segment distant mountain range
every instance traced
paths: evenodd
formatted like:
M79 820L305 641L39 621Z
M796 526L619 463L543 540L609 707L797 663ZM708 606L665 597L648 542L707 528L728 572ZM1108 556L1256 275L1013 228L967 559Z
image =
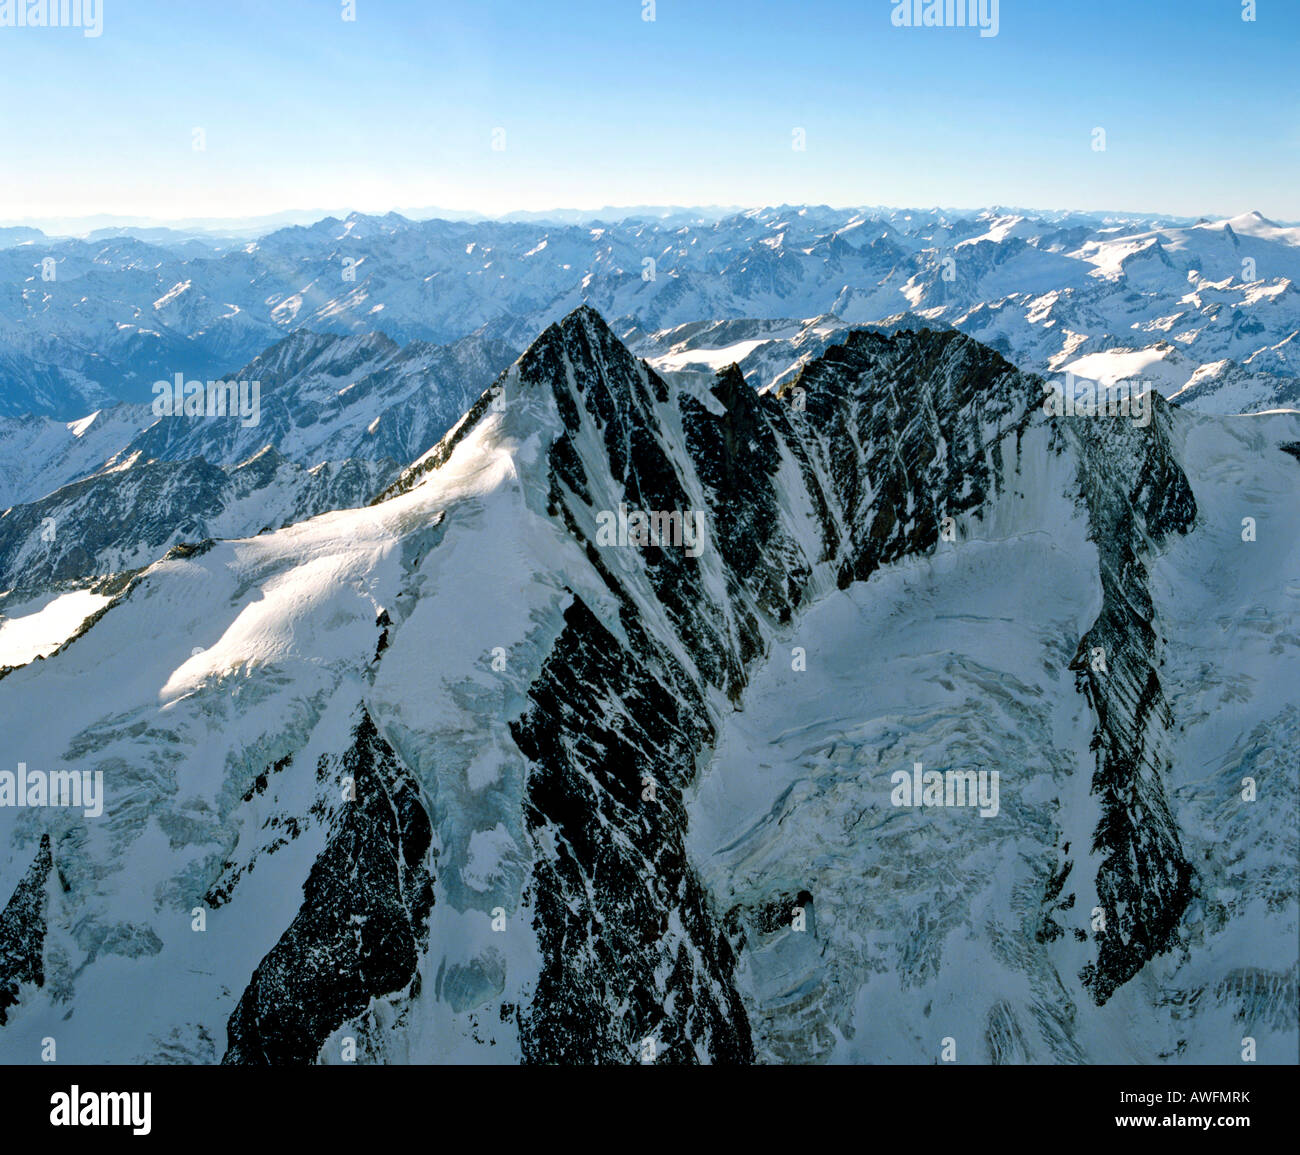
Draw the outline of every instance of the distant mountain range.
M514 358L514 349L490 338L471 337L444 347L414 341L402 348L381 333L347 337L296 330L232 376L261 384L257 424L234 419L155 416L150 405L120 403L73 424L44 417L0 418L0 508L9 507L0 517L0 590L26 588L145 565L179 542L250 535L329 510L364 504L397 475L399 469L431 447Z
M470 337L504 342L518 352L536 333L583 303L597 308L636 350L665 356L678 367L712 365L736 353L758 387L787 375L818 339L810 334L875 323L953 326L994 347L1026 371L1086 374L1103 381L1141 374L1183 404L1213 412L1252 411L1296 403L1296 333L1300 331L1300 229L1277 226L1253 212L1229 220L1193 222L1090 214L873 210L784 207L713 216L699 209L604 222L410 220L397 214L330 218L245 239L154 232L51 241L22 228L0 243L0 415L40 414L72 422L118 402L144 402L154 381L175 375L210 379L247 362L294 330L353 336L379 331L396 342L452 343ZM785 344L709 344L747 330Z

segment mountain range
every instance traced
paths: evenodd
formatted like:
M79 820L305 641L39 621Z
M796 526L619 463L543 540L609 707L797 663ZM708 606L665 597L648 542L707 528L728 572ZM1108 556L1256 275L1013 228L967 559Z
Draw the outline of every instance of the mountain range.
M1085 375L1103 381L1142 375L1179 402L1208 412L1241 412L1293 405L1297 394L1294 336L1300 329L1300 229L1278 226L1257 213L1195 222L1115 215L836 209L786 206L721 215L680 211L601 222L424 220L358 214L279 229L252 240L202 241L183 233L49 238L27 227L0 245L0 366L0 415L39 414L71 422L114 403L147 401L153 383L179 373L204 380L243 365L296 329L353 337L380 330L397 343L500 339L518 354L537 333L583 303L599 310L636 351L664 348L678 363L717 363L730 346L700 343L721 323L773 324L779 341L754 384L769 384L803 353L792 345L802 331L911 319L929 327L951 325L987 343L1025 371Z
M25 355L66 359L73 329L120 372L117 403L67 429L59 412L6 425L12 507L0 522L0 555L13 588L0 609L0 724L18 773L103 775L104 812L0 805L0 1051L25 1063L52 1037L64 1062L823 1062L1132 1063L1236 1063L1248 1035L1263 1062L1293 1062L1297 1043L1297 667L1300 662L1300 412L1222 416L1212 399L1285 389L1293 238L1261 220L1197 224L831 219L828 209L746 214L704 228L536 229L357 219L276 234L240 252L166 272L133 243L82 275L108 288L77 314L73 275L44 290L47 328L24 322ZM262 423L145 417L128 391L181 350L263 381ZM1150 420L1052 413L1045 370L1126 371L1173 364ZM977 809L952 795L955 781L993 783L997 804ZM1218 360L1220 387L1188 393L1181 371ZM691 516L702 529L694 549L659 532ZM357 281L338 293L339 254L357 254ZM89 390L88 360L63 383Z

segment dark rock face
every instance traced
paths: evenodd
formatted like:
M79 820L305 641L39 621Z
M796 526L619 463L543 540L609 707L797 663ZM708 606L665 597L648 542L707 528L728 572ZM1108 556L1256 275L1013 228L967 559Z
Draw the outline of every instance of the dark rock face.
M1099 799L1103 815L1093 837L1093 851L1106 855L1097 875L1097 889L1106 927L1096 932L1098 958L1081 976L1100 1006L1150 959L1176 945L1179 922L1193 894L1193 870L1184 853L1162 782L1167 761L1162 752L1162 737L1173 721L1159 676L1160 641L1142 556L1172 534L1189 532L1198 512L1194 496L1168 445L1165 414L1144 431L1123 420L1075 420L1071 426L1081 457L1080 473L1100 562L1103 604L1100 616L1082 640L1074 663L1079 687L1096 714L1094 793Z
M7 1009L18 1003L21 985L27 982L41 988L45 981L43 949L46 931L46 907L45 886L52 870L51 837L46 833L41 839L37 855L0 916L0 1027L7 1022Z
M1097 935L1098 961L1081 976L1099 1003L1175 941L1193 877L1164 795L1161 735L1171 720L1158 677L1158 636L1142 557L1171 534L1190 530L1196 503L1170 448L1165 420L1142 430L1127 420L1049 419L1042 410L1042 382L1016 371L992 351L954 332L852 333L776 396L753 393L734 368L717 376L712 405L679 393L632 359L591 310L581 310L544 334L520 362L522 385L552 390L566 429L552 449L550 507L581 541L619 603L625 647L579 601L515 735L531 763L529 814L540 851L554 843L554 857L539 852L537 926L547 963L531 1012L523 1018L530 1058L629 1060L640 1037L689 1038L715 1058L749 1055L748 1029L733 987L730 951L709 954L722 939L708 910L684 905L695 884L684 860L679 791L707 757L715 732L709 715L712 690L737 704L770 627L787 621L807 599L813 565L831 562L841 588L898 559L936 547L945 518L982 515L1033 423L1054 421L1057 452L1073 451L1093 535L1101 551L1102 613L1078 652L1106 651L1108 674L1077 661L1078 686L1097 714L1095 792L1103 814L1093 843L1104 855L1096 883L1110 923ZM701 503L708 514L711 561L726 588L721 600L703 562L671 548L643 550L654 610L584 534L593 490L612 491L633 508L664 511ZM705 1035L688 1034L664 984L665 928L674 912L691 931L682 944L725 998L708 1006ZM1073 907L1068 859L1054 871L1039 938L1060 937L1052 912ZM1018 1051L1018 1026L1006 1017L990 1025L990 1051L998 1060ZM798 526L789 515L791 462L817 525ZM661 612L677 645L647 635L643 625ZM658 785L658 806L640 801L636 784L650 778ZM620 993L634 1011L617 1024L607 1018ZM582 459L576 445L603 444L603 460ZM610 720L609 701L621 699L626 718ZM673 421L679 421L685 445L669 444ZM760 910L734 921L762 923ZM689 670L672 656L690 654Z
M529 695L531 706L512 728L519 749L531 760L527 812L538 856L534 926L545 961L535 996L521 1023L523 1051L529 1062L633 1062L641 1058L645 1040L654 1039L656 1062L749 1062L754 1057L747 1018L733 981L735 956L708 909L702 888L686 859L683 790L694 780L698 756L715 737L706 702L707 686L737 689L743 677L727 612L707 594L700 560L671 545L649 546L642 555L652 595L698 667L688 671L669 648L649 632L639 602L647 591L616 575L612 563L580 527L589 469L604 472L635 510L685 511L694 507L679 461L659 435L669 388L630 355L594 313L584 309L546 332L519 363L522 386L552 391L566 429L551 449L551 509L580 541L620 605L619 626L629 639L625 646L577 599L566 614L566 627ZM606 458L584 462L573 445L584 426L594 427ZM628 1009L615 1021L608 1008L622 1004Z
M317 777L334 780L341 790L350 778L355 801L343 801L333 820L331 837L304 885L304 904L284 935L258 967L228 1025L227 1064L289 1065L314 1062L325 1039L339 1026L363 1012L371 999L403 990L416 977L419 955L427 940L427 920L433 905L433 880L428 863L432 829L415 782L364 712L354 732L354 743L333 769L322 760Z
M830 479L830 490L824 494L826 545L837 560L840 587L866 579L881 565L937 545L943 518L975 513L995 495L1005 453L1018 448L1019 438L1039 414L1034 405L1040 395L1037 379L1019 373L993 351L955 333L924 331L887 336L859 331L806 368L780 395L791 401L790 417L799 445L794 451L814 487L813 467ZM802 412L795 403L804 393Z
M717 695L736 705L768 636L806 601L814 565L832 562L842 585L868 577L879 565L937 544L943 518L974 511L998 488L1003 453L1035 418L1039 387L991 352L956 334L857 335L809 367L782 397L755 394L735 369L719 374L709 403L672 389L622 347L594 312L583 309L547 331L520 361L520 386L551 391L565 428L550 451L550 509L580 541L620 607L617 638L579 599L513 733L531 764L527 804L537 854L535 923L545 963L535 997L521 1019L525 1055L532 1061L636 1061L642 1040L654 1038L660 1061L751 1061L750 1027L734 982L734 952L685 857L685 819L681 795L711 751ZM655 544L638 551L645 567L629 576L590 535L592 492L618 493L631 510L703 510L709 530L706 557ZM788 511L792 474L818 523L802 526ZM649 621L667 622L671 639L646 630ZM599 460L578 450L594 443L604 450Z
M748 1021L732 981L735 961L727 941L714 925L701 888L685 857L682 790L695 776L695 753L707 738L689 705L665 687L599 623L580 600L566 612L566 626L541 677L530 690L533 706L512 728L520 749L532 762L527 817L538 852L534 925L546 961L532 1006L523 1019L524 1056L531 1062L636 1062L645 1039L654 1039L657 1061L695 1063L702 1055L715 1062L752 1060ZM625 1012L613 1019L608 1009L623 1004Z

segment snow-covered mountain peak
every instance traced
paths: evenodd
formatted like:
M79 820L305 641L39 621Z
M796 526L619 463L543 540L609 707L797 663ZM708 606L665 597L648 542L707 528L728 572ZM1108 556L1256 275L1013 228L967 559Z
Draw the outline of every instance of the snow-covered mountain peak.
M27 766L104 772L103 822L64 812L0 811L0 1038L25 1053L56 1028L67 1061L333 1062L347 1036L362 1060L636 1061L651 1038L659 1061L928 1061L939 1027L987 1062L1208 1060L1237 1050L1244 1029L1267 1051L1294 1043L1295 773L1277 753L1295 745L1296 605L1275 575L1296 571L1299 417L1201 418L1156 399L1145 416L1048 413L1041 381L963 333L909 329L844 333L778 389L752 390L740 373L660 375L623 346L595 310L577 306L550 323L441 441L374 504L303 519L254 537L181 544L141 574L123 576L78 638L0 678L0 730L19 737ZM998 805L893 800L921 772L1002 776ZM1236 803L1247 767L1273 802L1257 822ZM1258 542L1242 536L1243 509L1259 522ZM1260 949L1243 959L1241 928Z

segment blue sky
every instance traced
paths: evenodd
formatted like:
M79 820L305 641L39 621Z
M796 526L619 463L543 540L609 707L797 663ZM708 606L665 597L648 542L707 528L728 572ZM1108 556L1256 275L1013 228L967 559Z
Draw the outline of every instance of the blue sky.
M341 0L103 0L103 35L89 39L76 29L0 27L0 220L111 213L153 218L230 217L311 208L374 211L436 207L484 212L635 204L752 205L788 202L1107 209L1229 215L1255 208L1276 219L1300 219L1300 2L1259 0L1256 21L1243 22L1241 0L1000 0L998 36L957 28L896 28L892 0L656 0L654 22L643 20L643 0L356 0L356 21L343 21ZM1092 148L1097 127L1106 129L1106 151ZM807 134L804 152L791 147L796 127ZM194 149L194 129L204 130L206 150ZM505 129L503 151L491 148L497 128Z

